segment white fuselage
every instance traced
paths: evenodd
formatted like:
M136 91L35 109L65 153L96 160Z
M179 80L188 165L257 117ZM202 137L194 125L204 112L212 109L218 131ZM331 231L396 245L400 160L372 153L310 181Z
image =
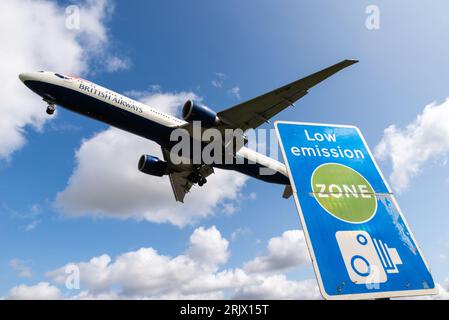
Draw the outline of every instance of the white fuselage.
M186 121L162 112L152 107L117 93L113 91L83 79L47 71L40 72L24 73L19 76L22 81L32 90L43 97L48 102L54 101L57 104L72 110L111 124L133 133L141 135L140 131L133 127L139 127L141 118L149 121L147 122L156 126L155 131L164 127L171 130L186 124ZM249 159L261 167L268 168L276 172L280 175L287 177L287 171L285 165L273 159L243 146L236 154L245 159ZM107 106L121 110L115 110L126 116L126 121L121 122L115 115L114 121L109 120L108 114L112 109L105 110L104 107L100 112L100 107ZM153 138L155 141L162 145L163 140L169 140L171 136ZM90 106L83 105L88 97ZM148 138L153 139L151 135L143 135ZM79 100L78 106L73 100ZM93 109L98 104L98 110ZM236 170L245 173L245 170ZM72 96L73 98L69 101L70 97L65 96Z

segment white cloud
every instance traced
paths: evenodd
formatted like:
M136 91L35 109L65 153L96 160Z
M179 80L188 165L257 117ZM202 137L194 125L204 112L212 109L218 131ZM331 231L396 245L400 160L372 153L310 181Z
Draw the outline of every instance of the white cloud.
M310 299L319 297L316 285L313 280L297 281L288 280L284 274L247 273L243 268L224 268L229 258L229 243L214 226L209 228L200 227L193 231L189 241L189 245L183 253L173 257L160 254L154 248L148 247L124 253L113 259L106 254L95 257L86 262L70 263L60 268L46 273L53 285L62 286L66 283L66 267L75 265L79 268L79 272L82 290L65 298L72 299L222 299L228 297L242 299ZM60 298L60 292L53 290L57 287L42 283L34 287L20 286L13 288L10 292L10 297L25 296L24 292L31 297L48 295L48 291L53 291L55 297ZM44 292L36 292L39 287ZM16 292L22 290L22 295Z
M30 268L22 261L16 258L13 259L9 261L9 266L18 273L19 277L29 278L32 277L32 272Z
M27 225L25 227L25 231L31 231L33 230L40 224L41 220L35 220L33 221Z
M160 254L153 248L142 248L136 251L125 253L117 257L114 261L107 255L96 257L87 262L83 262L76 264L79 268L82 288L95 295L117 295L122 297L143 298L169 298L218 297L223 295L220 290L245 283L248 277L240 270L228 270L217 272L217 268L227 262L228 256L228 241L222 237L219 231L214 227L207 229L200 227L194 231L190 239L190 244L185 253L174 257L165 256ZM47 273L49 277L57 284L64 284L66 275L64 267ZM119 288L119 292L114 293L113 288Z
M226 239L222 238L220 233L215 226L207 230L202 227L196 229L190 238L191 247L188 251L188 255L192 260L215 265L223 264L227 261L229 256L228 249L229 242Z
M426 162L432 159L437 159L446 157L449 151L449 99L439 105L435 103L426 106L421 114L411 123L403 129L398 129L394 124L385 129L383 138L375 149L375 153L378 158L382 160L387 159L391 161L393 169L390 179L393 187L399 191L403 190L409 185L411 178L419 174Z
M217 72L219 73L215 73L215 74L217 78L212 80L211 81L212 86L216 87L217 88L222 88L225 80L226 79L226 75L223 73Z
M10 290L8 299L15 300L54 300L63 299L60 290L56 287L51 285L47 282L41 282L34 286L21 285L14 287Z
M233 95L236 99L241 100L240 89L238 86L235 86L228 90L229 94Z
M437 284L437 285L439 292L437 295L433 296L431 296L431 299L438 300L449 300L449 285L445 285ZM446 282L448 282L447 280Z
M71 300L119 300L123 298L115 292L101 293L95 294L88 291L81 291L80 293L76 295L69 298Z
M106 63L105 67L108 72L114 72L128 69L130 67L131 63L129 59L120 58L115 56L111 56L106 59Z
M23 230L28 231L34 230L38 226L41 221L40 216L42 212L41 206L37 204L33 204L24 210L20 210L14 209L10 207L3 203L0 206L0 207L4 212L9 214L13 218L25 223L27 224L23 226Z
M258 280L256 284L243 287L237 290L233 298L238 299L256 300L261 299L284 299L307 300L312 300L321 299L318 287L314 279L298 281L292 281L287 279L285 275L277 274L278 275L264 276L256 276Z
M212 80L211 82L212 86L219 88L221 88L223 86L222 82L221 82L218 80Z
M41 220L37 218L41 215L42 211L41 206L37 204L33 204L30 208L30 210L29 214L25 215L26 218L31 219L33 220L25 226L25 231L31 231L33 230L40 224Z
M268 253L265 255L256 257L254 260L247 262L244 266L244 270L249 273L271 272L288 269L309 263L310 261L308 250L305 241L303 230L290 230L285 232L279 237L270 238L268 245Z
M150 247L124 253L113 259L105 253L86 262L70 263L58 269L48 272L47 276L53 284L42 282L34 286L19 285L10 290L9 299L156 299L222 299L226 298L239 299L322 299L315 279L291 280L283 273L266 273L265 267L257 273L255 269L249 272L244 268L226 268L230 253L227 241L214 226L209 228L200 227L193 231L188 246L184 252L176 256L167 256ZM68 275L65 269L69 266L78 265L82 291L69 292L63 297L58 286L64 286ZM271 252L282 244L288 247L295 242L298 246L295 233L288 231L270 240L267 251ZM418 297L414 299L449 299L449 278L444 285L439 284L439 295L428 297ZM296 260L297 267L303 264ZM277 266L271 270L279 270Z
M0 91L3 101L0 107L0 159L9 160L13 152L21 148L26 142L25 136L29 126L40 131L45 123L49 118L45 113L45 107L38 97L23 85L18 79L18 75L23 72L41 70L52 70L74 74L85 74L90 64L96 60L106 55L105 50L108 44L108 39L105 22L110 15L112 10L111 2L107 0L95 1L91 0L81 1L79 5L81 26L79 30L71 30L65 26L67 17L64 7L60 6L55 2L46 0L16 0L16 1L0 1L0 41L3 45L0 54L1 84ZM10 30L13 25L15 30Z
M114 128L110 128L84 141L76 154L76 167L68 183L67 188L58 194L55 201L56 206L70 216L93 215L121 218L132 218L160 223L167 222L180 226L192 223L212 214L217 205L236 199L247 178L241 174L230 171L220 170L215 170L215 174L209 177L207 185L200 187L194 186L191 191L186 197L184 204L177 203L174 198L168 177L156 177L143 174L137 170L137 164L139 157L143 154L150 154L162 158L160 147L155 143L123 131ZM141 100L148 105L168 113L175 114L179 107L188 99L199 99L194 94L183 92L176 94L155 92L144 97L141 93Z
M449 278L447 278L444 282L443 284L437 284L438 289L439 291L437 295L431 296L431 299L438 300L449 300Z
M238 228L234 231L232 232L231 236L231 240L233 240L233 241L240 237L245 236L251 235L252 231L250 228L246 227L241 227L243 228Z
M216 77L215 79L211 80L211 83L213 87L220 88L220 89L225 87L224 84L225 81L227 77L224 73L215 73ZM240 89L238 86L234 86L226 91L231 95L234 97L239 100L241 100Z
M82 285L90 289L94 293L101 292L108 289L111 277L109 269L108 269L112 258L106 254L91 258L88 262L72 263L68 263L65 267L46 273L51 279L52 277L53 282L60 285L65 284L67 276L66 270L73 270L75 266L79 268L79 273L81 277Z

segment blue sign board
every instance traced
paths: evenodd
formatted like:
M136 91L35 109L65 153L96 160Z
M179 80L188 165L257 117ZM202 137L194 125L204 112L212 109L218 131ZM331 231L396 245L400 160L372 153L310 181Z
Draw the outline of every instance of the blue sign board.
M365 299L436 294L437 290L428 266L415 239L410 230L391 190L379 169L359 129L353 126L284 122L275 122L276 129L289 175L296 203L321 292L325 299Z

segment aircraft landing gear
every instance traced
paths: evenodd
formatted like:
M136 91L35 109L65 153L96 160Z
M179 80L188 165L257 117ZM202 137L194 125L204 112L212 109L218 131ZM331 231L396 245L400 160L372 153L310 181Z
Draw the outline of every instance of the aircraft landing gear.
M215 172L214 171L212 167L207 165L201 165L203 166L198 166L194 168L194 169L187 178L190 183L194 184L198 184L199 187L201 187L207 183L207 181L206 177L207 177Z
M49 115L53 115L55 111L55 105L53 104L48 104L46 111L47 114Z
M207 179L203 177L202 177L198 183L198 184L201 188L203 185L207 183Z
M202 187L203 185L207 183L207 179L202 176L201 175L199 172L193 172L189 175L188 180L195 184L198 184L198 186Z
M47 107L46 112L48 115L53 115L55 111L55 106L56 100L51 96L46 94L43 98L43 101L47 103Z

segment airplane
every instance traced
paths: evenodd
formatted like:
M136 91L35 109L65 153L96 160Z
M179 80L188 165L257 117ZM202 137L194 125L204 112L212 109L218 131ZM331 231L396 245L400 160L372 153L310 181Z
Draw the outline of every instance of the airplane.
M182 120L84 79L55 72L45 71L22 73L18 78L32 91L43 98L47 106L46 112L50 115L54 114L56 105L153 141L161 146L164 159L149 155L142 155L138 162L138 171L158 177L168 175L176 202L183 202L186 195L194 185L203 186L207 181L207 177L214 173L214 168L236 171L260 180L285 186L283 197L288 198L293 194L285 165L269 157L243 146L231 150L233 157L243 161L234 163L215 163L209 164L175 163L171 149L176 142L169 139L173 130L184 128L191 134L193 122L200 121L205 128L214 128L222 132L226 129L239 129L244 132L250 129L255 129L269 120L307 94L309 89L341 70L357 62L357 60L344 60L329 67L252 99L218 112L189 99L182 107ZM271 170L273 174L261 174L261 168Z

